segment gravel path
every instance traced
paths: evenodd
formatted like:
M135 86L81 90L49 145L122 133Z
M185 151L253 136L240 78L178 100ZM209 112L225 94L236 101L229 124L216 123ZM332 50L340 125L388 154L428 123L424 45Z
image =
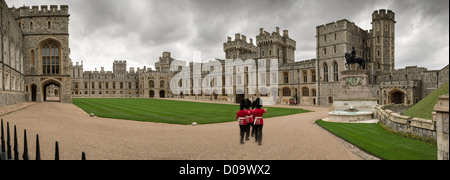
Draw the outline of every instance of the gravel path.
M239 128L236 122L194 126L164 124L158 123L141 122L91 117L73 104L47 102L35 104L0 117L13 125L17 125L20 152L23 152L23 129L27 129L30 155L31 160L35 158L35 133L40 135L41 153L42 159L54 159L54 142L59 141L60 159L81 159L81 152L86 151L87 159L108 160L200 160L204 159L211 160L316 160L331 160L340 159L357 160L362 158L354 153L355 150L330 133L315 124L315 120L327 117L328 108L318 107L301 107L315 112L289 116L265 119L265 124L263 130L263 146L258 146L252 138L243 145L239 144ZM276 105L282 107L289 107L281 105Z

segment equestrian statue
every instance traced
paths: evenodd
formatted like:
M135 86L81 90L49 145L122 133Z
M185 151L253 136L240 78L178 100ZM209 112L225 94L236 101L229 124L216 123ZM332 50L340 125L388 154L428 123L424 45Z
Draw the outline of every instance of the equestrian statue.
M350 55L350 53L345 53L346 62L345 67L346 65L347 69L350 69L350 65L354 64L358 64L359 65L357 69L362 69L360 68L366 69L366 62L368 62L368 61L358 57L356 57L356 54L355 47L352 47L352 51Z

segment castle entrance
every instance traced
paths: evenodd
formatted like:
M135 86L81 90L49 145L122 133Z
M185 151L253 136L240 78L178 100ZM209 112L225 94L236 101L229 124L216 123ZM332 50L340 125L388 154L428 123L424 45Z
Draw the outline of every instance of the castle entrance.
M149 96L150 98L154 98L155 96L155 92L152 90L149 91Z
M41 86L42 86L42 90L43 100L45 102L49 101L54 102L61 102L60 91L61 85L58 81L54 80L46 80L48 81L44 81Z
M389 93L390 101L388 102L395 104L404 104L405 93L403 91L399 90L394 90Z
M31 87L31 100L32 102L36 102L37 100L37 87L34 83Z

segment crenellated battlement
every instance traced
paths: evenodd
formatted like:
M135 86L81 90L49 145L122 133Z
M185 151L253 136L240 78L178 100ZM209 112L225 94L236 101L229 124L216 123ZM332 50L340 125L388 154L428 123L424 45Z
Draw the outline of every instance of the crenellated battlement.
M393 11L384 9L382 9L374 11L372 15L373 21L378 20L390 20L395 21L395 13Z
M18 8L18 12L19 17L26 17L45 16L69 16L69 9L68 5L60 5L58 8L58 5L49 5L51 6L46 5L36 6L32 6L30 9L30 6L25 6ZM14 7L11 9L15 9Z

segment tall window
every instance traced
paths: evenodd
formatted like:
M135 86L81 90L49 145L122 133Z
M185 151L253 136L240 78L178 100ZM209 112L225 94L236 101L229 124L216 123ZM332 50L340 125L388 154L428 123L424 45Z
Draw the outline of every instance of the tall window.
M283 89L283 96L291 96L291 92L290 88L286 88L288 87L284 88Z
M303 71L302 74L303 72L303 82L306 83L308 82L308 78L307 71Z
M333 68L334 78L334 82L338 82L339 81L339 77L338 73L339 69L338 64L335 60L333 63Z
M283 73L284 77L284 83L287 84L289 83L289 73L287 72L285 72Z
M314 84L316 81L316 71L315 70L311 70L311 79Z
M324 63L323 67L324 71L323 75L324 73L324 82L328 82L328 67L327 63Z
M154 88L154 82L155 81L151 80L149 82L149 88Z
M165 83L164 80L161 80L160 83L160 88L164 88L165 87L164 84Z
M309 88L307 87L303 87L302 90L302 96L304 97L309 96Z
M60 74L60 65L59 50L59 46L55 43L51 41L49 41L42 46L42 61L43 66L42 70L43 74Z

